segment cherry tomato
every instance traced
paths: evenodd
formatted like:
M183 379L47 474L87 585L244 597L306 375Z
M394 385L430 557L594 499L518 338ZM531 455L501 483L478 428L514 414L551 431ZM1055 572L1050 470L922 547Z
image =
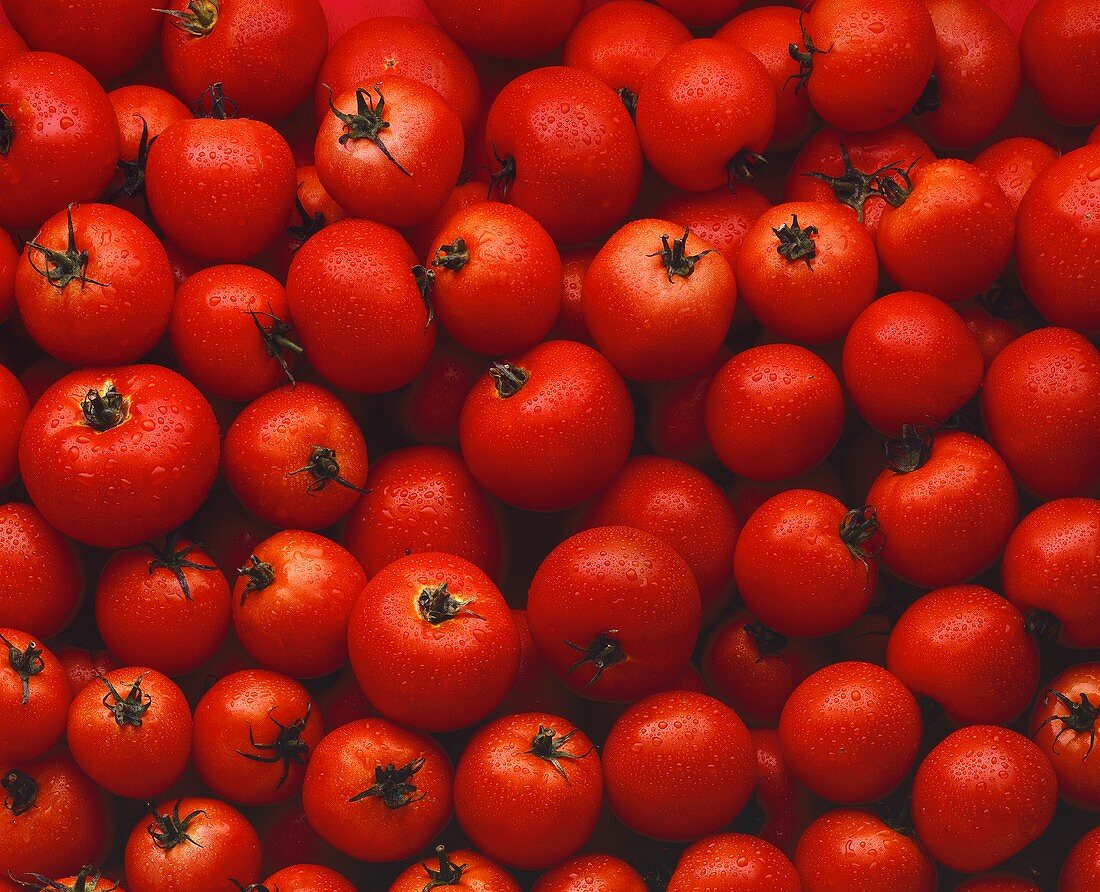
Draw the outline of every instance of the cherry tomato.
M1095 8L1087 2L1084 6L1074 0L1040 0L1031 9L1019 37L1020 51L1026 81L1037 93L1046 113L1059 122L1077 126L1095 124L1100 117L1100 93L1090 74L1100 53L1100 24L1095 15Z
M1094 828L1081 837L1070 851L1063 865L1059 879L1058 892L1090 892L1100 880L1100 828Z
M443 844L435 846L434 868L431 859L412 865L400 874L390 887L388 892L422 892L426 879L428 887L434 882L437 887L453 887L474 892L520 892L521 888L511 875L492 861L474 850L461 850L448 853Z
M425 4L444 30L461 43L479 52L508 59L533 59L547 54L562 44L580 17L583 5L582 0L535 0L498 7L488 7L475 0L425 0Z
M0 764L10 765L39 757L58 742L64 732L66 716L71 698L68 676L55 655L34 636L12 628L0 629L0 748Z

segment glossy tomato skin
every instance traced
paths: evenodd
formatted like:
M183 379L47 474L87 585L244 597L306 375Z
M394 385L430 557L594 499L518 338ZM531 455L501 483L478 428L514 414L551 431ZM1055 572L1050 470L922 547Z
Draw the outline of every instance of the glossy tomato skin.
M348 657L346 632L353 605L367 579L355 557L338 544L318 534L300 530L283 530L257 545L234 585L232 607L234 629L245 649L261 666L297 678L314 678L331 674L345 665Z
M647 887L641 876L626 862L607 854L581 854L546 871L534 885L533 892L647 892Z
M1059 879L1058 892L1087 892L1100 882L1100 828L1095 828L1079 839L1070 852L1063 866Z
M73 617L83 596L86 576L83 558L68 540L48 524L40 512L33 505L11 502L0 507L0 625L20 629L43 638L51 638L63 629Z
M476 383L463 404L459 431L463 458L478 483L503 502L526 510L557 511L575 507L603 489L624 465L633 438L634 410L628 390L613 366L597 351L573 341L548 341L502 364L498 363Z
M423 849L446 824L452 813L453 768L446 754L434 739L378 719L360 719L330 732L314 749L303 786L303 803L309 823L326 841L355 858L375 863L407 859ZM375 785L380 781L375 771L384 772L391 765L398 771L387 795ZM372 789L378 792L350 801Z
M1006 347L991 364L982 389L982 412L992 444L1024 488L1046 499L1085 495L1100 477L1100 352L1078 333L1062 328L1044 328L1024 335Z
M697 584L689 566L669 544L646 532L626 526L596 527L573 535L555 548L539 566L529 590L527 608L531 633L542 656L562 681L573 691L588 698L628 703L669 685L686 667L699 630L701 610Z
M687 227L693 234L719 251L734 269L739 250L750 227L772 204L767 198L751 186L739 184L733 193L725 186L706 192L679 192L663 200L654 211L659 219L668 220Z
M305 383L280 387L261 396L242 410L226 433L223 464L226 478L235 495L250 512L273 526L318 530L333 524L349 511L366 483L368 460L366 445L360 427L340 400L322 387Z
M1078 808L1092 812L1100 811L1100 772L1088 758L1095 747L1097 728L1097 707L1100 703L1100 663L1083 663L1069 668L1051 681L1046 691L1037 698L1031 714L1029 729L1031 737L1049 760L1058 780L1059 794L1063 800Z
M411 271L418 258L395 230L366 220L343 220L325 228L307 241L294 257L287 279L287 299L301 343L317 371L332 384L358 393L381 393L401 387L413 380L429 360L435 341L435 328L429 324L428 314Z
M876 892L882 888L907 892L935 892L937 885L936 868L915 839L892 828L871 812L857 809L838 809L827 812L812 823L799 840L793 860L806 892L838 892L845 889L854 892Z
M425 0L425 4L445 31L465 46L488 55L509 59L534 59L547 54L562 44L580 17L583 6L582 0L536 0L521 4L511 4L501 7L488 7L474 0Z
M1021 136L995 142L974 158L973 164L993 178L1003 190L1015 210L1018 210L1024 196L1041 173L1059 157L1058 150L1040 140ZM1017 219L1018 227L1021 220Z
M389 888L388 892L421 892L426 884L430 884L438 871L445 877L458 877L444 885L471 892L521 892L521 887L507 871L488 858L478 852L467 849L450 852L441 844L435 847L434 857L412 865L400 874ZM314 892L310 889L302 892Z
M264 881L264 885L271 889L278 888L282 892L356 892L356 887L342 875L329 868L314 864L300 864L289 866L275 872Z
M954 892L1041 892L1041 887L1031 881L1010 874L997 872L992 874L986 874L966 881L955 888Z
M1077 126L1094 124L1100 117L1100 93L1090 76L1100 50L1100 21L1092 4L1081 4L1068 0L1041 0L1031 8L1019 38L1024 75L1028 84L1036 91L1046 113L1059 122Z
M599 251L586 271L582 292L582 309L586 326L598 348L626 378L641 381L669 381L697 373L711 362L723 343L732 321L737 291L732 267L715 248L668 221L646 219L630 222L614 233Z
M403 234L418 257L427 257L433 253L437 245L433 244L437 235L454 215L472 205L488 201L486 183L473 180L456 186L438 211L418 226L405 229Z
M789 856L793 855L796 843L809 822L811 811L810 794L796 780L784 760L777 730L770 728L757 728L749 731L756 749L759 784L754 794L754 800L762 821L757 825L744 828L756 830L755 835L779 848ZM751 801L743 815L751 814Z
M457 447L460 414L463 402L484 370L484 359L448 340L441 340L422 371L399 395L394 406L395 421L408 440L420 445Z
M1022 327L1018 322L994 316L977 303L955 306L956 310L977 342L982 353L986 371L1000 351L1023 333Z
M1057 782L1053 771L1036 745L1018 733L996 726L975 725L953 732L937 745L919 766L913 783L912 816L918 839L933 858L950 869L970 873L991 869L1039 837L1051 821L1057 800Z
M636 832L649 837L667 840L692 840L718 831L735 817L748 801L757 782L755 747L744 723L729 707L708 696L694 692L674 691L651 695L628 709L613 727L602 752L609 803L621 821Z
M825 493L843 501L847 495L847 486L832 463L825 462L806 474L784 480L766 482L752 481L742 478L734 478L727 488L727 494L739 519L743 523L765 502L774 495L789 489L807 489ZM877 443L876 458L882 443Z
M455 807L460 824L477 848L505 864L524 869L544 869L575 854L588 840L596 825L602 803L604 784L600 758L588 737L564 718L542 713L529 713L498 719L477 732L462 754L455 775Z
M69 59L51 52L22 53L0 66L0 103L6 107L5 117L14 131L10 149L0 156L0 225L14 229L31 228L72 202L95 201L110 180L119 157L119 137L113 109L102 88L84 68Z
M739 163L742 153L760 153L767 147L775 124L776 96L767 68L752 54L739 46L712 39L695 39L674 48L650 71L639 94L636 112L638 132L645 158L662 178L678 188L699 192L714 189L733 179L735 170L747 164L751 171L752 162Z
M1100 647L1100 500L1080 498L1054 500L1038 507L1024 518L1013 532L1006 546L1001 570L1005 596L1027 615L1036 610L1051 613L1059 624L1059 640L1063 645L1079 648Z
M293 257L306 241L326 226L347 218L349 213L337 203L321 184L315 164L299 165L296 172L296 201L283 236L277 242L274 249L276 274L280 280L285 282Z
M583 316L583 284L585 275L598 250L596 245L569 249L562 253L562 280L561 309L552 331L559 337L592 345L592 340Z
M74 696L99 677L119 667L107 650L91 650L72 645L63 645L57 648L56 654L68 677L71 691Z
M668 884L668 892L766 892L801 892L803 887L793 864L781 851L769 842L746 834L728 833L707 837L696 842L684 852Z
M28 50L28 44L10 24L0 24L0 64L4 63L15 56Z
M34 636L13 628L2 628L0 632L0 711L0 763L9 766L39 757L59 741L63 733L71 695L67 674L55 655Z
M347 634L353 669L368 700L383 715L401 724L435 732L455 730L479 722L492 712L515 682L519 664L519 636L504 598L488 576L467 560L443 553L429 552L400 558L376 573L355 603Z
M119 87L110 91L107 95L115 112L119 127L120 139L120 160L133 161L138 157L143 129L146 129L148 141L154 139L176 122L190 118L191 113L187 106L169 92L150 85L138 84Z
M205 498L216 476L219 455L218 426L210 405L186 379L174 372L156 365L135 365L106 369L84 369L65 376L51 386L33 407L20 442L20 470L32 500L52 527L78 540L98 547L123 548L151 540L174 530L191 517ZM139 485L118 485L118 474ZM122 401L116 406L111 387ZM90 407L87 416L82 409L82 400ZM93 390L100 399L88 399Z
M641 183L642 158L637 135L629 114L617 95L591 73L572 68L548 67L521 74L506 86L491 105L486 124L485 153L491 170L507 174L496 181L503 198L532 215L560 245L584 243L618 225L633 205ZM513 8L529 10L541 3L531 3ZM602 171L598 179L591 177L594 170Z
M18 450L20 437L31 407L26 391L18 378L5 367L0 364L0 487L4 487L14 480L18 472Z

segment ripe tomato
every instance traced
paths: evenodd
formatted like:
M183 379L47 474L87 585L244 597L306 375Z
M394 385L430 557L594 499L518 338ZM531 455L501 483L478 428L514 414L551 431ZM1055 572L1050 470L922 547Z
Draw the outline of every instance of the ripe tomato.
M529 589L527 609L531 633L540 652L555 673L574 692L593 699L628 702L668 686L686 667L699 630L701 612L698 589L689 565L671 546L646 531L620 526L606 526L579 532L558 545L539 566Z
M756 747L759 784L752 798L733 826L741 832L750 832L780 848L785 854L792 855L795 845L808 823L811 806L809 794L796 780L784 761L777 731L770 728L750 730L750 734Z
M15 56L28 50L27 42L6 22L0 24L0 66Z
M326 867L313 864L301 864L286 867L270 875L262 885L271 890L278 889L282 892L356 892L356 887L342 875Z
M974 158L973 164L994 179L1004 192L1014 210L1018 210L1024 196L1038 176L1059 157L1059 152L1047 143L1028 137L1013 137L992 144Z
M96 200L109 181L119 158L119 133L113 109L102 88L84 68L67 58L50 52L21 53L0 66L0 195L0 225L14 229L32 228L71 203Z
M460 419L460 441L464 460L476 481L498 499L525 510L557 511L578 506L604 488L621 469L630 450L634 424L634 410L627 388L611 364L597 351L572 341L549 341L505 362L497 362L475 385L464 402Z
M218 425L210 405L188 381L177 373L156 365L137 365L106 369L85 369L68 374L48 388L32 409L20 442L20 467L24 484L37 508L52 526L80 541L100 547L121 548L152 540L177 528L193 514L206 497L217 473L219 452Z
M20 888L61 892L114 892L122 889L118 884L103 876L99 870L86 865L74 876L53 880L40 874L28 874L16 881Z
M545 871L532 888L532 892L647 892L648 888L640 875L626 862L607 854L581 854ZM636 0L620 0L633 5Z
M91 650L72 645L62 645L56 649L56 655L65 670L73 696L79 693L89 684L119 666L106 650Z
M72 544L47 523L34 506L12 502L0 506L0 626L20 629L43 638L52 638L68 624L77 610L83 595L85 582L84 560Z
M954 307L977 342L982 353L986 371L1000 351L1023 333L1020 323L993 315L978 303L957 305Z
M887 889L908 892L935 892L937 885L936 868L917 842L908 835L892 827L870 812L856 809L840 809L824 813L810 825L800 839L793 859L805 892L832 892L843 889L853 892L876 892Z
M309 94L328 47L328 31L324 11L318 0L266 0L261 10L247 0L172 0L166 6L161 45L164 66L175 94L190 102L214 83L222 83L242 116L275 123L289 115Z
M5 367L0 364L0 488L5 487L14 480L18 472L18 449L20 437L31 407L26 391L18 378Z
M776 94L766 67L752 54L739 46L712 39L694 39L671 49L648 74L638 95L636 114L639 139L646 159L663 179L679 188L697 192L709 190L738 179L750 179L772 135L776 116Z
M140 820L130 834L125 847L125 868L129 892L173 892L186 888L200 888L207 892L239 892L241 885L257 881L261 878L262 856L259 838L249 821L233 807L217 799L194 797L164 802L150 809L151 817Z
M162 793L179 779L188 763L191 749L192 719L190 708L182 692L170 679L155 670L130 667L110 671L74 696L68 712L67 738L74 760L93 780L109 792L129 798L145 799Z
M793 864L780 850L767 841L739 833L726 833L701 839L685 850L668 884L667 892L801 892L803 887Z
M475 851L467 849L448 853L443 844L435 846L435 866L433 867L430 859L411 866L401 873L389 888L389 892L423 892L426 879L428 888L449 887L476 892L521 892L521 888L511 875L492 861Z
M48 874L62 876L89 863L100 863L111 846L114 829L114 815L111 801L104 791L87 777L64 750L58 750L34 761L21 764L19 768L7 768L2 778L4 808L0 809L0 863L5 871L15 875L29 871L44 871Z
M1057 802L1057 780L1040 748L1020 734L997 726L975 725L951 733L924 758L914 778L912 794L912 816L917 836L932 857L949 869L970 873L991 869L1039 837L1049 824Z
M1078 333L1063 328L1045 328L1026 334L1009 344L991 364L982 389L982 412L992 445L1024 488L1044 498L1085 495L1100 477L1100 352Z
M39 757L58 742L64 732L67 711L72 698L67 674L55 655L32 635L12 628L2 628L0 632L0 709L0 764L8 766Z
M287 279L287 296L292 318L311 363L323 377L339 387L362 393L381 393L401 387L413 380L426 364L434 346L435 331L411 270L417 260L407 243L393 229L365 220L344 220L327 227L307 241L294 257Z
M705 400L714 377L731 355L731 351L723 347L712 361L703 371L678 381L662 383L645 388L642 392L647 405L646 422L642 433L649 448L657 454L686 462L707 471L717 470L718 464L705 429Z
M619 224L631 209L638 194L643 163L636 132L628 112L616 94L592 74L575 68L547 67L524 73L507 84L490 107L486 124L485 143L495 188L501 197L531 214L558 243L575 244L588 241ZM573 1L539 0L510 7L524 16L549 3L555 9L573 5ZM455 0L432 0L436 4Z
M732 820L747 803L757 783L755 747L744 723L729 707L706 695L684 690L653 694L629 708L613 727L602 752L608 799L620 821L639 834L663 840L692 840L718 831Z
M404 729L380 719L360 719L329 732L315 748L306 772L302 800L309 823L321 837L344 853L363 861L380 862L403 860L419 852L441 831L451 817L453 770L445 751L430 737Z
M1100 717L1100 663L1085 663L1070 667L1050 682L1048 689L1035 703L1030 720L1030 735L1050 762L1058 780L1060 797L1075 807L1091 811L1100 811L1100 771L1096 767L1097 763L1088 761L1096 742L1097 722Z
M655 210L656 217L688 227L693 234L719 251L734 269L739 250L750 227L772 204L768 199L750 186L740 184L732 192L725 186L704 193L682 192L673 195L661 202Z
M1063 865L1059 879L1058 892L1090 892L1100 881L1100 828L1094 828L1081 837L1070 851Z
M293 257L306 241L326 226L347 218L348 212L338 205L320 182L315 165L298 166L296 173L297 185L294 209L291 213L284 235L276 244L274 253L277 273L284 282Z
M505 600L489 577L467 560L436 551L399 558L374 575L355 603L347 634L353 669L368 700L384 716L405 725L436 732L454 730L479 722L491 713L515 682L519 661L519 637Z
M443 29L462 44L479 52L507 59L533 59L546 55L562 44L580 17L583 5L582 0L535 0L498 7L488 7L475 0L425 0L425 4Z
M524 869L544 869L574 855L590 838L599 816L603 797L603 775L599 756L589 738L565 719L544 713L529 713L501 718L479 730L468 744L458 764L455 777L455 808L461 826L476 847L503 863Z
M626 378L642 381L669 381L699 372L711 362L722 345L732 321L737 291L733 271L721 253L684 228L681 236L676 225L656 218L629 222L609 238L588 267L582 288L582 307L585 324L598 348Z
M486 183L473 180L455 186L440 209L423 223L418 226L405 229L403 234L418 257L425 257L433 253L436 246L434 242L437 235L446 223L456 214L472 205L488 201Z
M483 371L484 359L448 340L440 341L422 372L398 395L394 407L395 422L407 439L421 445L457 447L460 414L463 402Z
M119 365L138 361L157 344L167 327L176 285L165 250L153 232L131 213L107 204L90 204L71 207L50 217L28 244L17 269L16 296L21 317L33 339L56 359L74 366Z
M511 613L516 626L519 642L519 667L515 683L492 715L500 717L529 712L546 712L567 717L582 716L583 702L562 686L537 649L530 632L526 611L513 609Z
M1031 9L1019 37L1020 50L1025 78L1038 95L1045 112L1057 121L1074 126L1093 125L1100 117L1100 92L1090 76L1100 52L1100 23L1097 19L1095 7L1090 3L1081 4L1072 0L1040 0Z
M224 471L230 487L243 505L260 519L275 526L318 530L333 524L350 510L366 482L368 461L366 445L358 424L340 400L328 391L313 384L289 384L264 394L241 411L227 431L224 447Z
M1066 646L1080 648L1100 648L1100 500L1080 498L1056 500L1040 506L1025 517L1014 530L1005 548L1001 572L1006 597L1022 611L1028 614L1039 611L1051 614L1058 624L1059 641Z
M263 667L297 678L311 678L329 675L344 666L348 658L347 629L353 606L367 579L356 559L342 546L316 533L292 529L284 530L259 543L243 567L233 589L232 614L237 635L248 654Z
M112 656L123 666L148 666L170 676L182 675L196 670L214 656L224 640L230 625L230 591L225 577L199 545L171 535L164 546L118 552L109 559L100 573L95 592L96 626Z
M136 162L143 151L147 153L149 144L174 123L191 118L191 113L187 106L169 92L153 86L139 84L120 87L111 91L107 95L115 111L120 133L120 162ZM144 175L144 157L139 171Z
M10 235L4 230L0 228L0 323L6 320L15 307L15 286L16 270L20 255L15 243Z
M734 576L745 606L770 628L784 635L815 637L835 633L854 623L870 605L876 587L877 571L876 553L881 547L881 537L873 508L865 506L848 511L840 501L819 491L788 490L770 498L749 517L741 531L734 557Z
M955 888L954 892L1042 892L1041 887L1031 881L1012 875L999 872L969 879Z
M429 267L418 267L415 272L443 328L462 346L476 353L497 356L529 349L544 339L558 317L562 300L562 261L552 239L537 221L521 209L496 202L478 202L456 212L437 233L426 261Z
M739 520L743 523L767 500L778 493L791 489L807 489L825 493L843 501L846 497L848 487L834 466L830 462L825 462L806 474L784 480L764 482L750 481L743 478L734 478L727 489L727 493ZM881 451L882 445L880 441L876 446L876 454ZM867 487L863 487L864 495Z

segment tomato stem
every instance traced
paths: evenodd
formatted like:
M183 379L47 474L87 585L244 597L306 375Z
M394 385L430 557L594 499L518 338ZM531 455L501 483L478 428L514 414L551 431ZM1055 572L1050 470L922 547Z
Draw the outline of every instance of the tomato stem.
M219 120L225 120L236 117L237 111L236 103L224 94L222 82L216 82L207 87L191 105L190 108L195 117L206 117ZM208 114L204 107L204 101L208 97L210 102L210 109Z
M475 602L477 598L462 599L455 596L450 592L447 583L444 582L436 586L430 586L422 588L418 596L417 605L422 618L434 626L455 618L461 613L484 621L484 617L468 609L468 605Z
M870 581L870 561L876 557L885 545L885 534L881 531L874 506L865 505L848 511L842 520L839 529L840 538L854 558L862 564L865 570L865 587Z
M826 54L832 51L833 44L827 49L823 50L816 47L812 38L807 32L804 22L806 7L804 7L799 16L799 25L802 41L802 49L795 43L789 43L788 48L788 55L799 64L799 72L788 77L787 82L793 79L797 81L795 92L796 96L804 88L813 72L813 56L817 54Z
M90 866L84 866L80 870L71 886L37 873L26 873L15 879L16 883L26 889L42 892L112 892L119 889L118 884L113 884L109 887L100 887L101 874L99 870Z
M455 272L460 271L469 261L469 254L465 240L459 236L453 243L441 245L436 251L431 263L432 267L442 267Z
M529 379L529 374L526 370L508 363L500 363L494 362L489 372L495 386L497 394L501 399L507 399L517 394L525 386Z
M6 156L10 151L13 145L15 134L14 121L3 111L7 104L0 104L0 156Z
M376 146L405 176L413 176L393 156L380 137L381 132L391 126L389 121L384 119L385 99L377 83L373 88L378 98L377 104L372 98L367 88L360 87L355 90L356 111L352 113L344 112L335 107L332 88L325 84L329 94L329 107L332 112L344 125L344 132L339 138L338 143L343 146L350 140L365 140Z
M163 568L168 570L174 574L187 601L193 600L188 582L183 572L184 568L202 571L217 571L216 566L195 563L187 558L191 553L200 548L200 544L194 544L184 547L179 547L180 536L178 532L173 532L167 537L165 546L163 550L150 543L148 546L154 555L154 559L149 564L148 570L150 577L156 569Z
M247 576L248 580L242 592L240 604L244 604L249 594L265 589L274 582L276 577L274 569L270 563L261 560L253 553L244 567L238 568L238 576Z
M97 389L88 390L85 397L80 403L85 424L98 432L104 432L121 424L127 416L128 400L119 393L112 382L106 382L102 393Z
M180 807L182 800L176 800L172 815L160 815L152 805L146 805L155 823L147 826L147 831L152 839L155 846L162 849L169 850L185 841L197 846L201 845L188 834L189 825L199 816L206 814L205 810L197 809L182 817L180 815Z
M101 702L113 715L117 725L121 727L128 725L135 727L142 727L143 717L150 707L152 700L151 696L142 690L141 685L144 676L142 673L131 684L128 694L124 698L114 685L105 677L99 675L99 679L108 689Z
M425 759L420 757L399 768L392 763L384 767L380 765L375 767L375 784L352 798L348 802L355 802L371 797L379 798L391 810L403 807L424 798L427 792L421 791L412 783L412 779L425 763Z
M4 806L16 817L26 813L35 805L37 799L39 787L36 780L19 769L13 768L6 772L0 782L3 788L8 795L4 801Z
M65 251L60 251L46 247L33 240L26 242L27 251L26 256L32 268L47 280L48 284L59 289L63 289L74 280L84 284L93 284L109 288L109 284L92 279L85 275L89 260L89 251L77 249L72 214L72 203L67 208L67 245ZM40 267L35 263L31 248L41 253L45 261L45 268Z
M631 117L635 118L638 98L636 93L626 86L620 88L616 91Z
M318 211L311 216L301 201L299 193L303 184L299 182L295 194L295 206L300 218L300 222L287 228L286 232L292 243L290 249L292 255L297 252L308 239L319 232L329 224L324 212Z
M706 249L696 255L687 255L686 250L686 243L689 236L689 230L686 226L683 235L670 242L669 234L662 234L661 239L662 246L661 250L645 255L649 257L660 257L666 269L668 281L672 282L674 276L689 277L693 274L698 261L707 254L714 253L714 249Z
M1089 744L1083 759L1087 759L1093 749L1097 734L1097 722L1100 717L1100 704L1092 705L1087 693L1079 693L1079 701L1075 701L1064 693L1054 690L1048 690L1046 695L1052 697L1068 711L1066 715L1053 715L1043 720L1037 728L1033 737L1043 727L1056 721L1062 722L1062 726L1055 736L1051 744L1052 752L1055 752L1060 739L1064 733L1089 734Z
M930 458L934 441L934 435L931 429L925 426L903 425L901 438L888 440L885 444L887 466L896 473L903 474L912 472L922 467Z
M136 154L133 160L120 159L117 164L118 169L123 175L123 181L110 197L111 202L123 194L132 199L141 194L148 207L148 202L145 189L146 181L146 170L149 151L157 137L149 137L148 123L144 116L135 114L142 124L142 130Z
M157 9L152 10L169 16L174 27L193 37L202 37L208 35L214 28L216 24L219 10L219 0L190 0L185 10Z
M291 764L305 765L305 757L309 752L309 745L300 738L311 717L312 703L308 702L303 716L286 726L273 716L275 706L268 711L267 717L277 727L278 732L274 741L270 743L256 743L251 723L249 723L249 735L250 745L261 753L254 754L236 750L238 754L247 759L258 763L271 764L282 761L283 765L280 778L276 785L276 789L280 788L288 778ZM270 755L265 753L270 750Z
M760 166L768 163L766 158L762 155L746 148L741 150L728 161L726 166L727 172L727 186L732 193L737 181L746 182L753 180Z
M30 641L22 651L4 636L0 633L0 642L7 646L9 666L21 680L22 690L21 705L27 705L30 693L29 682L31 677L40 673L44 670L43 652L40 646L34 641Z
M435 847L436 856L438 860L438 869L433 869L425 862L421 863L429 878L429 881L420 892L429 892L433 889L445 886L455 886L461 883L463 873L468 868L467 864L457 865L446 857L446 848L442 843Z
M291 324L275 315L269 303L268 311L249 310L245 311L251 318L264 344L266 351L270 357L276 360L292 385L297 383L282 351L289 350L295 354L300 355L304 352L304 348L286 336L293 330ZM270 324L266 327L260 320L261 316L269 320Z
M494 189L498 192L500 202L506 201L510 190L515 181L517 174L515 158L511 155L501 156L494 142L492 149L494 157L500 166L499 170L491 174L487 195L487 200L491 200Z
M560 763L560 760L577 760L585 758L593 751L593 746L582 754L575 754L567 752L564 747L573 737L577 732L576 728L563 735L557 736L553 728L549 728L540 724L537 732L533 739L531 748L526 752L549 762L568 784L570 780L567 773Z
M598 634L585 648L565 639L565 644L570 648L583 654L581 658L572 664L567 671L571 673L585 664L590 663L595 667L595 671L591 678L585 683L585 687L589 687L598 682L606 668L624 662L627 658L618 641L611 636L618 633L614 630Z
M1042 610L1035 610L1030 613L1025 622L1025 629L1026 633L1033 636L1041 642L1051 642L1057 639L1061 631L1061 622L1052 613Z
M796 215L792 215L792 223L771 229L778 239L776 251L790 262L804 261L807 267L812 270L811 260L816 257L816 243L812 237L818 235L818 228L812 224L801 228Z
M341 475L341 470L336 458L336 452L332 448L320 446L313 446L312 451L306 465L288 473L284 476L289 477L308 472L314 479L308 484L306 491L311 495L320 492L331 482L360 493L366 493L365 489L352 483Z

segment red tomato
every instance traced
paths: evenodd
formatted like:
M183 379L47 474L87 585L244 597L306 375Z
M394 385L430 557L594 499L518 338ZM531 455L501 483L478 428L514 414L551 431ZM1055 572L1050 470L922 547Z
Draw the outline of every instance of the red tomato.
M20 381L5 367L0 364L0 488L4 487L14 480L18 472L18 450L20 437L31 408L27 393Z
M588 344L593 343L584 319L582 304L584 278L589 266L596 255L598 249L593 246L569 249L562 254L562 283L561 306L558 317L552 330L562 339L573 340Z
M700 693L675 691L651 695L628 709L613 727L602 752L609 801L619 819L636 833L663 840L693 840L715 832L731 822L748 801L757 783L755 747L744 723L727 705Z
M955 888L953 892L1041 892L1041 888L1029 880L1003 873L996 873L970 879Z
M950 869L970 873L991 869L1039 837L1050 823L1057 801L1057 779L1038 746L1021 735L1000 727L976 724L951 733L927 755L916 772L912 794L912 817L918 838L933 858Z
M457 447L460 415L463 402L483 371L484 359L447 340L441 339L422 372L398 395L395 407L395 421L408 440L421 445Z
M671 221L687 227L693 234L719 251L734 268L738 253L750 226L772 205L768 199L752 187L739 184L734 192L724 186L706 193L682 192L671 196L658 205L655 214L658 218Z
M784 761L777 731L769 729L751 729L750 734L756 747L759 784L750 803L733 825L744 832L749 831L778 847L790 856L793 852L797 841L809 820L809 796L805 789L797 782Z
M129 85L112 90L107 95L115 111L120 133L120 161L133 162L138 160L144 138L146 152L149 143L173 124L191 118L191 112L186 105L170 93L153 86L143 85ZM144 174L144 163L141 170Z
M417 257L426 257L433 253L436 246L434 242L437 235L443 227L456 214L474 204L487 201L487 188L485 182L469 181L455 187L439 210L420 225L406 229L404 235Z
M3 655L0 659L0 764L8 766L39 757L57 743L64 732L66 716L71 698L68 676L55 655L30 634L11 628L2 628L0 632L0 644Z
M793 864L780 850L767 841L739 833L727 833L707 837L696 842L685 850L667 886L667 892L801 892L803 887Z
M1100 117L1100 92L1091 74L1100 55L1100 20L1097 16L1097 8L1091 0L1038 0L1025 21L1019 39L1024 75L1028 83L1038 95L1045 111L1057 121L1076 126L1095 124Z
M91 650L71 645L62 645L56 649L56 655L65 670L73 696L79 693L89 684L118 667L117 663L106 650Z
M0 66L19 54L28 51L27 42L11 27L6 22L6 14L0 17L5 20L0 22Z
M218 468L218 426L211 407L184 377L158 365L136 365L109 369L86 369L68 374L50 387L33 407L20 441L20 466L24 483L36 506L51 525L77 540L100 547L121 548L149 541L174 530L192 515L208 494Z
M508 59L533 59L546 55L562 44L580 17L583 5L582 0L539 0L489 7L476 0L424 0L425 4L444 30L461 43L479 52Z
M638 133L646 159L663 179L679 188L701 193L738 179L750 179L771 138L776 116L776 95L767 69L753 54L737 45L710 39L696 39L672 48L648 74L639 93L636 112Z
M1039 175L1059 157L1058 150L1040 140L1027 137L1014 137L994 143L974 158L973 164L993 178L1004 192L1014 210L1018 210L1023 198Z
M634 414L629 392L613 366L597 351L573 341L549 341L505 362L498 362L476 383L464 402L460 422L460 441L464 460L478 483L500 500L525 510L557 511L575 507L601 491L621 469L629 453L633 434Z
M1079 839L1070 851L1063 865L1059 879L1058 892L1089 892L1100 883L1100 828L1094 828Z
M4 230L0 228L0 323L6 320L15 306L15 288L16 270L20 254L11 236Z
M727 492L739 520L743 523L765 502L773 496L789 489L807 489L825 493L844 502L846 495L846 485L833 465L827 462L819 465L809 473L785 480L765 482L749 481L742 478L736 478L730 483ZM881 451L882 443L877 443L878 451Z
M338 205L320 182L315 165L298 166L296 174L297 184L295 207L290 216L284 236L276 243L275 252L278 275L284 282L294 256L304 243L327 225L347 218L348 212Z
M590 838L600 813L604 785L600 759L589 737L563 718L543 713L529 713L498 719L477 732L462 754L455 774L455 807L460 826L478 848L505 864L524 869L544 869L575 854Z
M444 886L475 892L520 892L521 888L509 873L481 854L472 850L461 850L448 853L441 843L435 847L436 867L432 866L431 859L411 866L401 873L390 887L388 892L423 892L426 879L428 888ZM313 892L312 888L302 892Z
M99 870L86 865L76 875L52 881L40 874L30 874L17 881L20 888L44 890L60 890L60 892L114 892L122 889L118 884L103 876ZM33 881L28 881L27 876L33 877Z
M1096 767L1097 763L1088 761L1096 742L1097 721L1100 716L1100 663L1085 663L1069 668L1051 681L1048 689L1036 702L1030 718L1030 735L1050 762L1058 780L1060 795L1065 801L1078 808L1090 811L1100 811L1100 771Z
M534 885L532 892L647 892L647 887L641 876L627 863L617 858L603 854L582 854L546 871ZM634 0L621 0L631 4Z
M262 884L269 889L278 889L282 892L356 892L356 887L339 873L326 867L312 864L302 864L286 867L272 874Z
M432 738L399 727L381 719L361 719L328 733L314 749L303 786L303 803L309 823L330 845L362 861L384 862L408 859L421 850L444 828L452 813L453 768L445 752Z
M1020 324L1009 319L994 316L978 303L958 305L954 307L977 342L982 353L986 371L1001 350L1023 333Z
M732 354L727 348L721 348L715 358L703 371L678 381L668 382L645 388L643 394L647 403L646 422L643 432L647 445L657 454L686 462L708 471L718 468L718 463L710 444L705 425L705 401L714 377Z

